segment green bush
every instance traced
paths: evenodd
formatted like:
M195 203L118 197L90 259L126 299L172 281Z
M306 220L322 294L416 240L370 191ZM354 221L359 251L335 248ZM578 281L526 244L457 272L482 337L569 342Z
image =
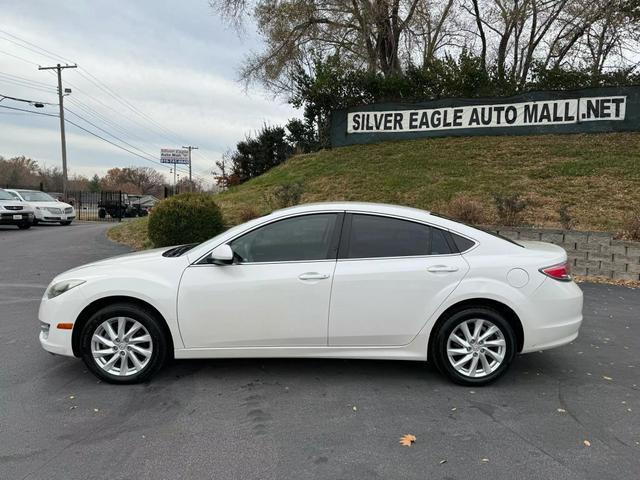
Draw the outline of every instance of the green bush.
M167 198L156 205L149 218L148 233L151 241L155 247L159 247L189 243L202 242L220 233L225 230L222 214L211 195L203 193L186 193Z

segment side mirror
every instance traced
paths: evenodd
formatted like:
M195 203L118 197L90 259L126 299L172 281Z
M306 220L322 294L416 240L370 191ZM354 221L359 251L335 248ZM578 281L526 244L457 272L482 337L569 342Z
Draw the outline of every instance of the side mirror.
M218 265L224 265L229 264L233 262L234 255L231 248L228 244L224 244L217 247L210 253L208 258L209 262Z

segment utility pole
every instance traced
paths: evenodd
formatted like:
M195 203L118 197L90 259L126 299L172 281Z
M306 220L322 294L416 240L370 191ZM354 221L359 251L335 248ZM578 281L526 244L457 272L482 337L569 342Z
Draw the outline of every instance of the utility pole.
M192 150L196 150L199 148L195 146L184 146L181 148L185 148L188 149L189 153L189 185L190 191L193 191L192 176L192 169L191 152Z
M59 107L60 128L61 136L62 165L63 175L63 195L66 200L67 193L67 184L68 180L67 169L66 141L65 132L64 110L63 99L66 93L62 87L62 70L68 68L77 68L77 65L65 65L57 64L56 66L48 67L39 67L38 70L57 70L58 87Z

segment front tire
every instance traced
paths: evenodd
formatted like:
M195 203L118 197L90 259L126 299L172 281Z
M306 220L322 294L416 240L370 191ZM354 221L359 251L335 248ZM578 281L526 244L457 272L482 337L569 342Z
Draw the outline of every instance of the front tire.
M469 386L481 386L491 383L504 374L515 357L516 349L516 339L512 327L500 313L490 308L479 307L466 309L452 314L439 328L432 346L434 350L433 358L439 370L456 383Z
M143 382L149 379L160 370L168 357L168 341L155 315L136 305L123 303L105 307L93 314L83 328L80 341L82 359L90 370L100 379L113 384L130 384Z
M69 221L62 221L61 220L60 225L64 226L68 226L73 222Z

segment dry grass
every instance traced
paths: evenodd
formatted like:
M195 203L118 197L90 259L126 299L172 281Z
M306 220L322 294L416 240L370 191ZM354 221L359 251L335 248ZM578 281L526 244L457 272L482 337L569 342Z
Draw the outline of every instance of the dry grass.
M488 224L497 220L493 194L518 194L528 203L522 219L524 224L543 227L560 228L560 207L565 204L569 206L574 230L624 231L629 211L640 211L640 133L612 133L603 134L438 138L346 147L297 156L253 180L217 195L216 200L222 210L228 225L238 224L250 216L270 213L269 193L295 183L303 184L302 202L347 200L392 203L412 206L438 212L451 212L451 203L461 196L472 198L482 209L474 215L481 215ZM128 222L111 230L109 237L142 248L150 246L145 237L146 218Z
M305 185L302 202L341 200L371 201L402 204L434 211L448 212L450 202L460 195L473 197L484 206L484 218L496 218L492 195L518 193L529 203L522 220L525 224L560 228L559 210L562 204L569 204L575 229L617 231L623 228L626 214L630 208L640 208L640 133L613 133L609 134L557 135L509 137L440 138L345 147L295 157L258 178L218 195L218 202L230 224L238 223L242 209L250 206L261 214L268 213L269 207L264 201L264 192L286 183L301 182Z
M152 244L148 237L147 230L149 216L141 218L126 220L109 229L107 232L107 236L112 240L129 246L136 250L152 248Z

